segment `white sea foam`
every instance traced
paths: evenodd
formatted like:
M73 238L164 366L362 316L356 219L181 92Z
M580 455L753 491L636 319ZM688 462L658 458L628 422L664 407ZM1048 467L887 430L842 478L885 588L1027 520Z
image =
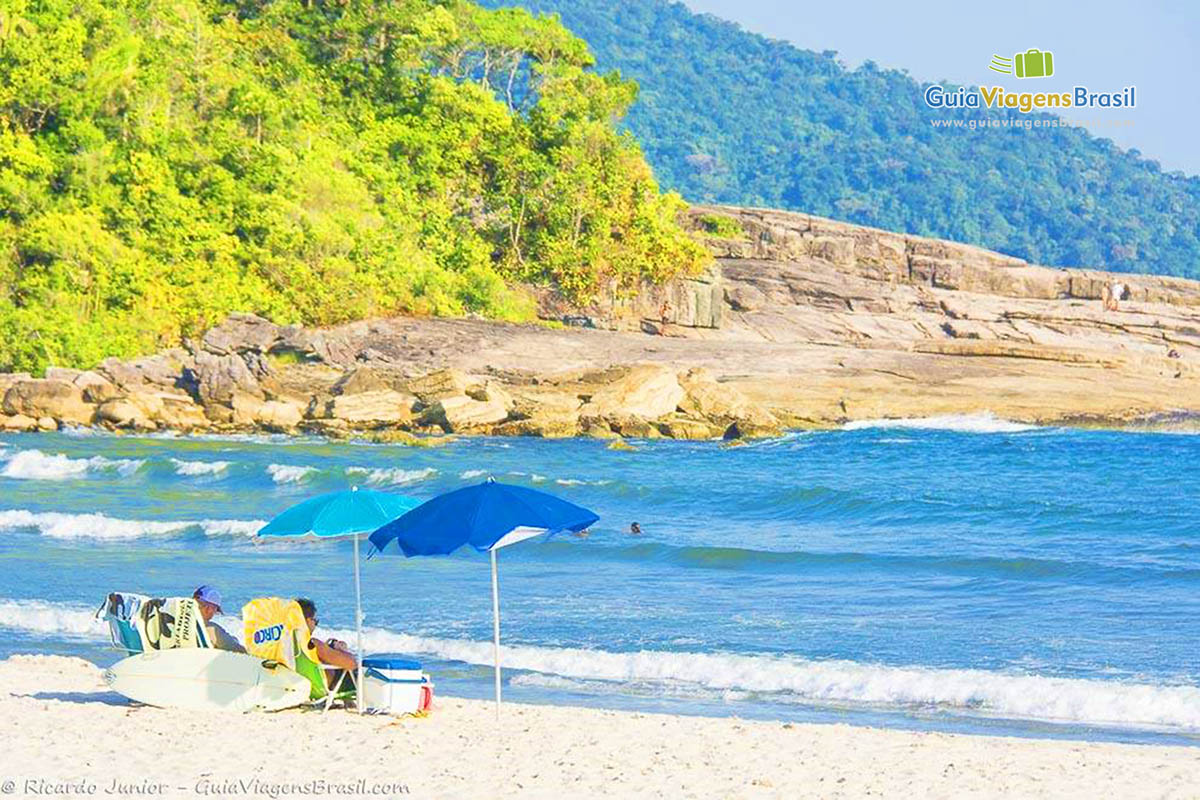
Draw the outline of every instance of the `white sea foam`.
M977 414L946 415L915 418L859 420L847 423L844 430L855 430L881 428L886 429L917 429L940 430L969 433L1010 433L1036 430L1039 426L1016 422L999 418L989 412Z
M48 454L35 449L20 451L11 455L0 470L0 476L18 479L47 480L67 480L83 477L90 473L109 473L124 476L133 475L145 462L135 459L109 459L99 456L87 458L72 458L62 454Z
M33 528L46 537L62 539L77 539L84 538L118 540L177 534L197 529L210 536L253 536L266 522L255 520L203 520L181 521L138 520L112 518L100 513L76 514L56 512L34 512L20 509L0 510L0 530L23 528Z
M652 692L660 684L662 693L675 695L694 687L737 699L746 692L775 694L775 699L800 703L905 708L932 708L1010 718L1166 730L1200 731L1200 688L1195 686L1142 684L1088 679L1069 679L978 670L883 666L845 661L819 661L775 656L688 652L644 651L623 653L595 650L503 644L500 657L504 668L538 673L546 678L522 678L520 682L560 688L595 686L595 682L638 685L641 690ZM32 600L0 600L0 627L39 634L104 637L104 629L93 621L91 609ZM485 666L492 665L492 642L424 637L368 627L363 638L367 652L398 651ZM241 631L240 619L229 617L220 621L228 631ZM328 630L323 633L352 641L351 630Z
M587 480L570 478L560 478L555 480L556 484L564 486L591 485L599 486L606 485L612 482L611 480L595 480L591 481Z
M140 435L145 438L155 439L256 444L285 445L309 445L324 442L323 438L314 436L279 433L235 433L185 432L165 430Z
M382 468L376 469L361 467L351 467L346 469L347 475L360 476L370 485L403 485L415 483L432 477L437 474L437 470L433 468L407 470L400 468Z
M793 658L712 653L649 651L619 653L596 650L503 645L500 656L504 667L587 681L687 683L723 692L776 693L779 700L806 703L851 704L911 708L939 708L1011 718L1143 728L1200 730L1200 688L1014 674L980 670L882 666L845 661L815 661ZM492 664L491 642L419 637L370 628L364 637L367 650L420 653L480 665ZM348 632L335 634L347 639Z
M94 619L94 609L88 610L74 606L50 603L38 600L16 600L2 599L0 603L0 628L74 637L79 636L98 638L106 636L104 624ZM97 598L98 605L101 598Z
M510 471L508 475L516 477L527 477L531 482L536 483L546 482L547 478L546 476L535 473L528 473L520 471Z
M78 438L84 438L100 436L109 436L114 435L103 429L90 426L76 425L66 425L59 429L59 433L66 436Z
M96 609L67 604L28 599L0 599L0 628L58 636L108 639L106 623L95 618ZM234 636L239 636L242 630L242 620L238 617L218 614L214 620ZM97 597L97 608L102 598Z
M211 462L197 461L189 461L172 458L170 462L174 463L176 474L183 476L200 476L213 475L225 471L232 463L228 461L215 461Z
M272 464L267 467L267 471L275 483L290 483L299 482L317 472L317 468L310 466L298 466L290 465Z
M464 480L468 480L484 476L488 474L487 470L468 470L461 473L459 477Z

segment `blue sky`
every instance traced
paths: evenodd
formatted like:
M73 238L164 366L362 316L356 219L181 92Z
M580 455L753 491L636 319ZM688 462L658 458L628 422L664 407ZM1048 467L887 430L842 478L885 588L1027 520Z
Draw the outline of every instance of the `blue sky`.
M1089 4L1015 0L981 5L935 0L798 3L793 0L682 0L688 7L740 23L744 28L812 50L835 50L850 68L870 59L884 67L907 69L916 80L1005 86L1006 90L1065 91L1078 84L1100 91L1115 91L1132 84L1137 86L1137 109L1085 114L1090 118L1132 120L1132 127L1092 128L1093 133L1137 150L1161 163L1164 169L1200 174L1200 36L1200 1L1148 0L1134 4L1098 0ZM1055 76L1046 79L1018 80L987 70L991 54L1010 56L1033 47L1054 52Z

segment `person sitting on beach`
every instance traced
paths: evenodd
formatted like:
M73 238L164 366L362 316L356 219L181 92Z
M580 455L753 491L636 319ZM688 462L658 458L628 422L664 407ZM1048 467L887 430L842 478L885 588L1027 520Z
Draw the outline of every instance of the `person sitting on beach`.
M312 636L309 643L315 648L319 661L323 664L340 668L352 674L357 670L358 663L356 658L345 642L337 639L322 640ZM300 607L304 616L311 636L319 622L315 603L309 598L296 598L296 602Z
M221 602L221 596L218 590L206 584L197 588L193 593L193 598L197 601L204 624L205 631L213 648L241 653L246 652L241 643L212 620L217 613L222 613Z

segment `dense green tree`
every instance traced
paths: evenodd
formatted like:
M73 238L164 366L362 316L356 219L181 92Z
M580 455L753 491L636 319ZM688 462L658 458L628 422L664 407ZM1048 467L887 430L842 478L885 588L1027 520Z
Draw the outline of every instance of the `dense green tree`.
M50 363L85 365L179 341L235 310L257 311L281 322L326 324L397 312L528 318L533 308L520 283L555 284L576 301L699 268L705 252L677 226L680 197L661 193L635 141L616 127L637 89L617 75L596 73L587 46L556 22L521 11L488 11L460 0L242 0L0 0L0 368L39 369Z
M989 129L934 128L932 119L1053 120L1049 115L1022 115L1014 111L934 111L923 102L923 86L901 71L885 70L869 62L852 71L840 66L833 52L816 53L749 33L734 25L666 0L480 0L488 7L519 5L537 13L559 14L565 26L588 42L601 69L615 69L638 82L641 96L626 120L662 183L691 200L790 208L877 227L971 242L1048 265L1105 267L1118 270L1200 277L1200 178L1162 172L1157 163L1077 128Z

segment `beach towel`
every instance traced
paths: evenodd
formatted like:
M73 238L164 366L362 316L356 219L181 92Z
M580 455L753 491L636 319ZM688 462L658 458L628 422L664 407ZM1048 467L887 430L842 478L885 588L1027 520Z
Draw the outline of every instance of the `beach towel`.
M301 608L296 601L279 598L258 598L243 606L244 635L247 652L267 660L277 661L294 670L309 680L312 686L311 700L325 699L325 709L335 700L347 700L353 697L353 690L340 688L345 676L341 675L331 683L329 674L320 662Z
M109 626L110 638L114 646L131 654L143 652L144 648L141 636L136 625L137 616L144 602L150 599L144 595L128 592L113 592L106 597L96 614L97 619L103 619Z
M187 598L151 598L143 601L135 617L134 623L145 650L162 650L191 647L209 647L199 606L195 599Z
M310 646L307 626L300 605L294 601L278 598L258 598L243 606L244 642L247 652L261 658L277 661L295 669L297 651L308 649L310 658L316 660L315 649Z

